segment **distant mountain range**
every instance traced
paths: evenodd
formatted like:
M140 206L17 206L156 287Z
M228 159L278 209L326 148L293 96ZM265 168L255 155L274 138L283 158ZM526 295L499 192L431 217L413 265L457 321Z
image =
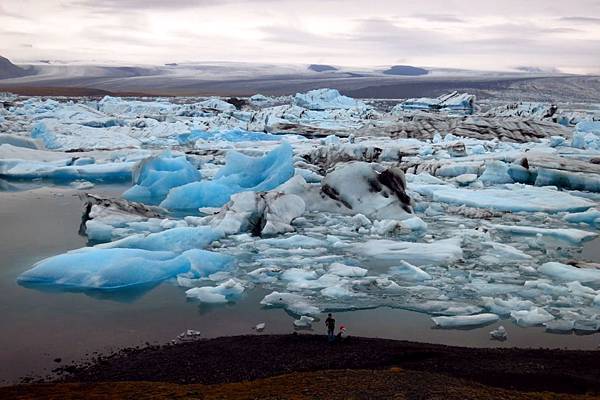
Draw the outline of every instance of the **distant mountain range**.
M363 98L383 98L394 99L414 97L435 97L450 91L468 92L482 98L496 98L522 100L543 99L549 101L560 99L600 101L600 77L568 75L529 67L519 67L512 71L483 71L442 68L422 68L406 65L400 65L366 68L321 64L274 64L264 63L209 61L203 62L171 62L160 66L136 65L100 65L43 60L29 65L15 65L5 58L0 57L0 91L8 91L25 95L88 96L116 95L123 96L250 96L257 93L276 96L292 94L318 88L334 88L349 96Z
M8 59L4 57L0 56L0 79L4 79L15 78L31 75L33 72L30 70L21 68L15 65Z

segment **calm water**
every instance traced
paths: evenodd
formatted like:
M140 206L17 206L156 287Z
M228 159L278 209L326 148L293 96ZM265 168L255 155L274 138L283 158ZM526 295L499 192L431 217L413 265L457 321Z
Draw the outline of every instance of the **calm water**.
M186 329L200 330L204 337L253 333L252 327L261 322L267 322L265 333L292 333L292 318L280 309L262 309L258 303L266 293L259 289L251 290L237 304L213 307L202 306L186 300L183 289L167 282L143 293L125 293L118 297L94 297L80 293L48 292L25 288L16 284L16 277L40 259L86 245L84 239L77 234L81 215L81 203L75 191L56 188L49 188L18 192L0 192L0 384L7 384L27 374L45 374L57 365L53 360L61 357L63 363L83 358L96 351L105 352L125 346L167 342ZM555 335L544 333L542 328L520 328L506 320L487 327L471 330L448 330L432 329L433 324L427 315L396 309L381 308L373 310L355 311L335 314L338 322L347 326L350 334L467 346L514 347L556 347L596 349L600 341L600 336ZM489 340L489 331L501 324L508 328L509 340L503 343ZM600 240L586 244L584 257L598 261L600 254ZM124 187L96 187L96 193L115 194L122 192ZM316 323L314 332L325 332L320 323Z

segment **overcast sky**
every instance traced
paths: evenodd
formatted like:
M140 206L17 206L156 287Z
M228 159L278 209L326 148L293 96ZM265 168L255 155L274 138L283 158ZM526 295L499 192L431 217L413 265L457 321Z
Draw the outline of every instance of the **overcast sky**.
M600 72L600 0L367 0L292 0L9 0L0 0L0 54L20 63L45 59L96 63L161 64L170 62L235 61L291 63L320 63L353 66L379 66L393 64L497 70L523 66L561 69L566 72Z

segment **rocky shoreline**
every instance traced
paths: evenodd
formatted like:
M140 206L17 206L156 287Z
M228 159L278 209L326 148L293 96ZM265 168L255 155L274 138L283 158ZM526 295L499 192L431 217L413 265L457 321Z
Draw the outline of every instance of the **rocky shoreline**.
M110 382L137 382L136 387L143 382L158 382L177 385L221 385L262 380L294 373L296 377L323 372L324 376L350 374L368 370L373 377L388 374L392 371L426 376L434 374L456 382L466 382L470 385L482 385L488 388L522 392L547 392L569 395L600 395L600 368L597 351L577 351L534 349L488 349L457 347L372 338L350 337L342 343L330 343L321 335L291 334L287 335L257 335L226 337L159 346L127 349L86 362L64 367L56 371L60 377L42 385L25 385L0 389L6 395L26 394L28 390L71 388L83 385L89 389ZM377 394L374 387L373 397Z

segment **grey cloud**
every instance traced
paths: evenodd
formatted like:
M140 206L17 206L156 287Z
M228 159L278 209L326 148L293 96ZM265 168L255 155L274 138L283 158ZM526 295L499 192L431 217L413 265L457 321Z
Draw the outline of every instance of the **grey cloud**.
M568 17L564 17L560 18L561 21L573 23L594 24L600 24L600 18L596 17L590 17L574 16L570 16Z
M458 23L462 23L466 22L466 20L455 15L451 14L430 14L425 13L421 14L414 14L413 17L433 22L443 22Z

